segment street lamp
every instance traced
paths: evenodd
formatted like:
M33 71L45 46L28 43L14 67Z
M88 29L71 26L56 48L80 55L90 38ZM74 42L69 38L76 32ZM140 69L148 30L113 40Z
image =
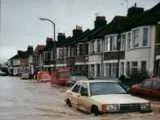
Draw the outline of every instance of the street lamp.
M53 27L53 34L54 42L56 41L55 34L55 24L51 19L45 18L40 18L41 21L47 21L51 23ZM54 62L55 69L54 70L56 69L56 43L54 43L53 50L54 54L55 54L54 59L55 59ZM53 55L53 54L52 53L52 55Z
M41 21L46 21L50 22L53 26L53 34L54 40L56 40L55 35L55 24L51 19L45 18L40 18Z

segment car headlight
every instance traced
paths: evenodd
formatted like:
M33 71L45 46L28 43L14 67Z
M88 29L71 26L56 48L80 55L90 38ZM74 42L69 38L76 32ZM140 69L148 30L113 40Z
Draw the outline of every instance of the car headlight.
M120 106L116 104L109 104L111 105L107 105L107 111L110 112L116 112L120 111Z
M143 111L151 110L150 109L150 103L144 103L140 105L140 109Z

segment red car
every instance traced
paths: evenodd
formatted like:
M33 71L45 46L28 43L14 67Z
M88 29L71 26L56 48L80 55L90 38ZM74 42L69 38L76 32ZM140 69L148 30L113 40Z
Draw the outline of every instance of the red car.
M149 79L145 79L142 83L133 85L131 88L131 92L134 94L140 94L144 96L151 97L160 98L160 79L158 78L147 78Z

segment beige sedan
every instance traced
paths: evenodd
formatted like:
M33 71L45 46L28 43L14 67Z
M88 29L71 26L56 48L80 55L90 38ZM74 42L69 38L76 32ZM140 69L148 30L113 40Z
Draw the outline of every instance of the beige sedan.
M93 113L96 115L100 114L98 113L115 112L132 112L136 111L145 112L151 111L150 106L150 102L147 100L140 98L136 97L126 93L126 91L122 88L120 83L116 81L110 80L89 80L85 81L81 80L83 81L78 81L71 89L67 90L66 95L65 101L68 106L70 107L74 107L83 111L90 112L88 113Z

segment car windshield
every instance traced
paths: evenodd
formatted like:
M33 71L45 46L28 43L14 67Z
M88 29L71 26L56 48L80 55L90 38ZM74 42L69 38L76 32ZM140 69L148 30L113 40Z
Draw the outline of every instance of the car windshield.
M97 95L110 94L126 94L126 92L121 86L119 83L109 82L96 82L94 83L90 83L90 88L91 96Z

